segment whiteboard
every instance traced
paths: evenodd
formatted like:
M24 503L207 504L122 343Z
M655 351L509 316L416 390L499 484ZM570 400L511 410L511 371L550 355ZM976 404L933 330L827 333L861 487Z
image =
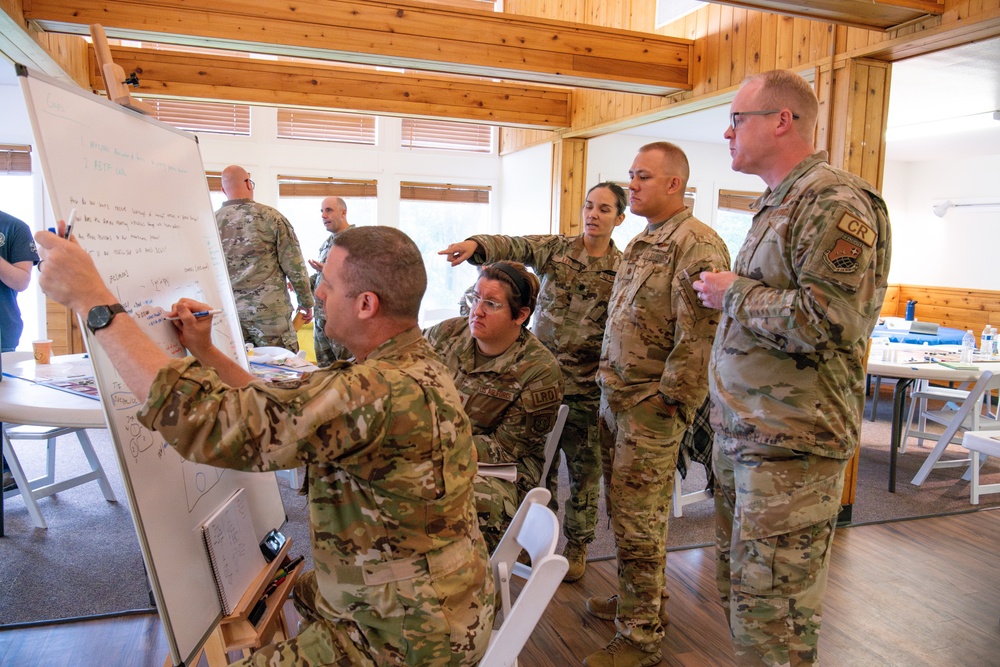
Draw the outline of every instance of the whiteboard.
M224 314L214 317L213 338L217 346L247 368L245 350L196 137L118 106L88 92L17 66L53 211L58 219L66 219L75 207L73 234L92 257L111 290L148 335L171 356L185 356L172 324L162 317L180 297L187 296L221 308ZM153 592L175 665L190 663L219 619L222 611L200 527L204 520L240 488L248 491L258 539L284 522L285 514L274 473L246 473L190 463L137 421L136 414L144 398L132 394L85 326L84 331Z

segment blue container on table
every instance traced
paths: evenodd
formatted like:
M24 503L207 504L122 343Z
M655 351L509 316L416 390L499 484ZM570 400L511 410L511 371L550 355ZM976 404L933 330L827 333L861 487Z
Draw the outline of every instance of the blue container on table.
M905 321L913 321L915 314L915 306L918 302L912 299L907 302L905 313Z

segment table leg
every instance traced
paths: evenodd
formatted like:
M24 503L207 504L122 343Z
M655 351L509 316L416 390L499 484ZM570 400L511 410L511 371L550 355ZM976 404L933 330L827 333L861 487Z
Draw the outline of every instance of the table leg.
M893 394L893 412L891 429L890 456L888 491L894 494L896 479L897 457L901 439L903 414L905 407L906 390L913 384L914 379L906 378L899 378L896 383Z

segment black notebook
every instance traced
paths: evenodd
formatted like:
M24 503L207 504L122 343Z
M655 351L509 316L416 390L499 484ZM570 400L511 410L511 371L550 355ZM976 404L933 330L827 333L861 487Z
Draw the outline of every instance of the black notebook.
M229 615L250 586L267 564L261 552L256 538L247 495L241 487L214 513L202 525L206 547L215 577L224 614Z

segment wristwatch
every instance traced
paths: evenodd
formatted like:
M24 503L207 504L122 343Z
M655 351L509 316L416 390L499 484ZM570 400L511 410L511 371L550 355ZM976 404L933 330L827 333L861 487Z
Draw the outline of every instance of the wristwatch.
M117 314L127 312L119 302L115 304L96 306L90 309L87 319L87 325L91 332L95 333L99 330L108 326Z

